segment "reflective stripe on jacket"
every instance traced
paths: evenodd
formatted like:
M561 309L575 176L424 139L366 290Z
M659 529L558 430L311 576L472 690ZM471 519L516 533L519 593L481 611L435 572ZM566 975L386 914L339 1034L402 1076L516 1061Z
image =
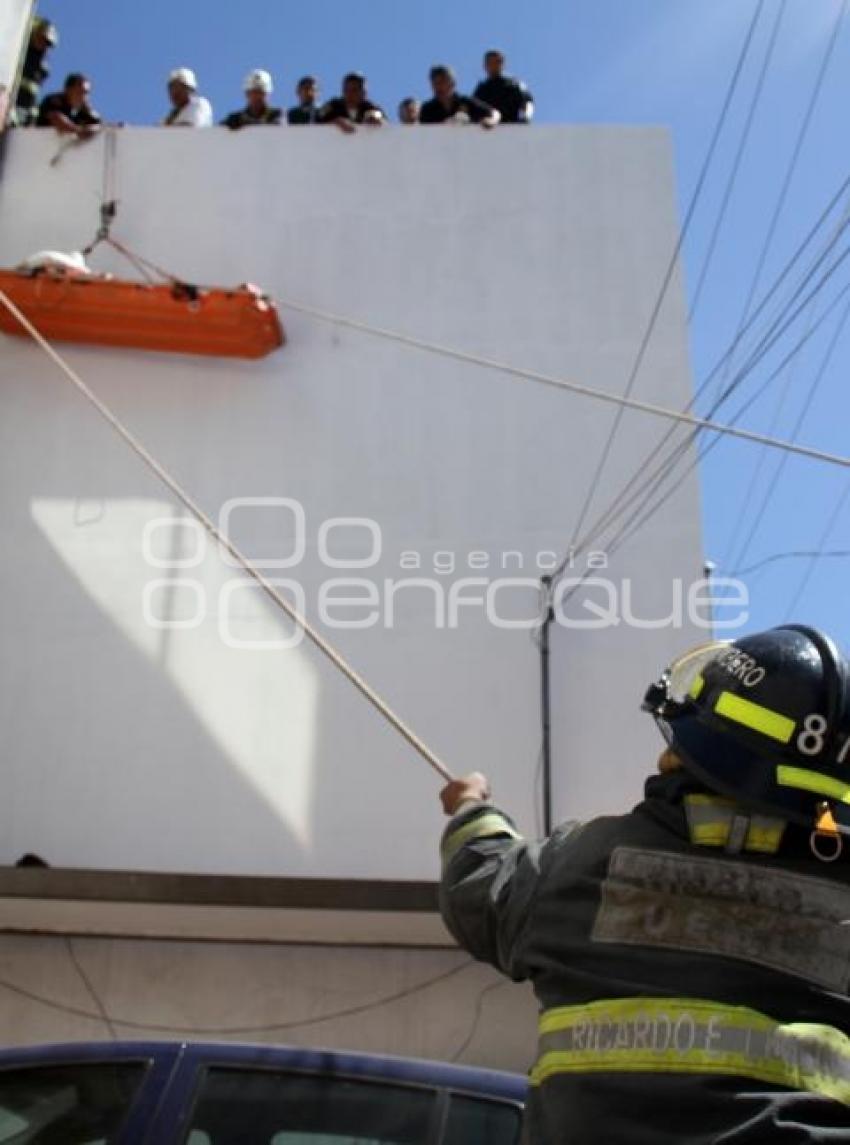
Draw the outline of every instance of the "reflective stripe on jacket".
M827 866L810 855L806 833L698 790L679 774L649 780L646 799L630 815L564 825L541 845L524 841L509 816L486 804L468 806L449 823L442 841L441 907L446 924L463 947L515 979L531 979L541 1006L540 1053L532 1074L527 1133L533 1145L700 1142L850 1142L850 865L845 859Z

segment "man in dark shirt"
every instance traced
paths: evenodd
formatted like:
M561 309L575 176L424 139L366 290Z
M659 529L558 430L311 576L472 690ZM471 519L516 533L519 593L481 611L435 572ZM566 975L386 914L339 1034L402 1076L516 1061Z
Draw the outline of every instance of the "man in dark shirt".
M378 127L387 121L382 109L367 98L366 77L359 73L350 73L344 77L341 96L330 100L319 111L319 123L333 123L346 133L354 132L358 123Z
M81 139L93 134L101 124L101 117L91 106L88 100L91 90L91 84L87 77L80 73L71 73L66 78L63 91L47 95L39 107L37 127L51 127L63 134L75 135Z
M58 34L55 26L48 19L38 18L33 23L16 96L14 122L20 126L34 125L37 119L40 87L50 74L45 62L45 58L50 49L58 43Z
M475 96L500 111L502 123L530 123L534 109L532 94L520 80L503 74L506 57L499 51L494 49L487 52L484 57L484 66L486 78L480 82L475 90Z
M434 97L422 104L419 121L421 124L464 123L474 122L487 129L495 127L500 121L500 115L498 111L478 98L459 94L456 89L456 81L453 71L445 65L436 65L430 69L430 79Z
M319 122L318 83L314 76L304 76L299 81L296 88L296 94L298 98L298 105L290 109L287 114L287 120L290 125L313 125Z
M398 118L400 123L404 125L415 125L419 123L420 108L420 104L418 100L413 97L406 97L400 101L398 109Z
M233 130L252 125L280 125L283 113L282 109L269 106L268 97L273 91L272 77L269 72L262 69L255 69L246 76L244 83L246 106L242 109L229 114L221 123Z

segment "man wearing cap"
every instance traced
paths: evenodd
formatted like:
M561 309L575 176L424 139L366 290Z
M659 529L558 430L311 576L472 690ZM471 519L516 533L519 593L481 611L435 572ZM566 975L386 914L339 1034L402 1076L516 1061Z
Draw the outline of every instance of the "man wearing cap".
M282 118L282 109L270 106L268 99L273 90L273 82L270 73L263 69L255 69L246 76L243 88L246 98L246 106L240 110L231 113L222 120L222 125L234 130L247 126L262 125L280 125Z
M209 100L197 94L197 80L194 72L189 67L181 67L174 70L169 74L167 88L172 107L163 120L163 124L169 126L208 127L213 125L213 112Z
M40 17L33 21L16 97L16 104L14 114L14 122L20 126L34 125L37 118L41 86L49 75L49 69L46 64L45 58L50 49L58 44L58 33L54 24L46 18Z
M524 841L510 818L490 802L489 784L479 772L449 783L440 795L450 821L442 840L441 912L459 945L515 980L531 980L540 1006L538 1056L531 1075L525 1139L532 1145L720 1145L850 1142L850 849L843 844L850 834L850 664L825 634L802 625L785 625L767 632L702 646L673 663L647 691L644 702L667 743L642 801L628 814L562 824L541 844Z

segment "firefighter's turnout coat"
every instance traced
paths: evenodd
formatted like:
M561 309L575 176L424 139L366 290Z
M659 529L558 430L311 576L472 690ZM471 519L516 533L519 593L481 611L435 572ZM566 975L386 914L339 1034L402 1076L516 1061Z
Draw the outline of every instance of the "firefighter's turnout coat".
M526 1133L533 1145L585 1145L710 1143L850 1142L850 863L846 853L830 865L812 856L808 831L742 809L697 787L682 773L649 779L644 800L629 814L562 826L540 845L523 841L509 817L486 803L467 803L449 823L442 841L441 911L461 946L516 980L530 979L540 1004L539 1054L532 1070Z

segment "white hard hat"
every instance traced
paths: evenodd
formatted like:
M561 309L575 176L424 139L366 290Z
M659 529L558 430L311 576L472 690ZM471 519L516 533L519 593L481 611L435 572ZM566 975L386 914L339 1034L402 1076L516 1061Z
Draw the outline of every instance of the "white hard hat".
M195 74L189 67L179 67L170 72L168 78L168 82L178 82L184 85L188 88L194 91L197 87L197 82Z
M267 94L271 94L273 90L273 83L271 74L267 71L263 69L254 69L246 75L243 85L243 91L248 92L254 90L259 90Z

